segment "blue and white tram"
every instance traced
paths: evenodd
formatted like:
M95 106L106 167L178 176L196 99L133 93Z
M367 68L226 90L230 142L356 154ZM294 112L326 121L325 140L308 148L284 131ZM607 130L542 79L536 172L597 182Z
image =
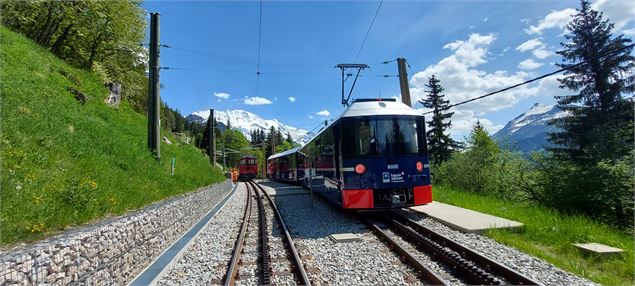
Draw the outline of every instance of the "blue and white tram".
M425 134L425 119L417 111L406 105L393 99L358 99L336 120L324 128L304 146L273 155L268 158L269 178L283 181L300 183L307 187L311 184L316 192L345 209L374 209L397 208L426 204L432 202L432 190Z

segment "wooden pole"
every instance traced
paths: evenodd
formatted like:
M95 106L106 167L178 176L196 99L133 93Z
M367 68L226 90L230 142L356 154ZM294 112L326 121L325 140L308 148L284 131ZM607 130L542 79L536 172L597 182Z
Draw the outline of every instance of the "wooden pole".
M406 68L406 59L404 58L397 58L399 76L402 102L408 106L412 106L411 102L409 86L408 80L408 76Z

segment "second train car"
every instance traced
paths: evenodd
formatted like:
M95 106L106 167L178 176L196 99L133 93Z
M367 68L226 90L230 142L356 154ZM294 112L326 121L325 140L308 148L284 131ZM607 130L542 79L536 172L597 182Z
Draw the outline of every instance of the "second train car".
M393 99L356 99L346 111L323 129L305 145L273 155L268 158L267 176L271 179L301 184L306 187L312 186L313 190L344 209L380 209L399 208L426 204L432 202L432 190L425 134L425 121L423 116L410 107Z

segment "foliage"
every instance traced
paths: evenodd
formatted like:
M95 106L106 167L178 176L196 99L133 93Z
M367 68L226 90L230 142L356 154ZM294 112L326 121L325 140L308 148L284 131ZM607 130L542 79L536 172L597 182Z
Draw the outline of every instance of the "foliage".
M633 233L620 231L608 224L604 224L584 216L578 215L564 214L547 207L527 201L517 202L492 196L485 196L481 194L476 194L445 186L435 185L434 190L434 198L438 201L517 221L523 223L524 227L519 230L489 230L484 234L495 240L547 261L564 270L569 271L603 285L631 285L634 278L634 256ZM570 244L584 242L597 242L626 250L623 255L608 257L598 257L582 253Z
M114 0L110 1L4 1L0 2L0 11L2 11L2 23L12 29L25 35L60 58L77 67L104 71L104 79L122 83L122 97L130 102L137 111L145 110L147 83L145 75L145 65L146 51L141 46L145 33L145 13L141 6L141 1Z
M108 93L99 75L70 66L36 44L20 35L0 26L2 45L0 52L0 76L3 80L0 86L0 120L2 127L0 142L1 170L0 242L4 244L33 240L53 234L70 226L77 225L113 214L119 214L177 194L188 192L205 185L223 180L222 176L196 148L178 143L169 132L162 131L174 144L161 143L162 160L157 162L147 148L147 121L144 116L134 111L128 102L123 102L116 110L102 103ZM71 84L89 97L85 105L78 103L66 89ZM175 175L170 177L170 160L176 158Z
M454 150L458 149L459 145L448 135L448 130L451 126L451 121L449 120L454 113L447 111L450 101L442 99L446 96L441 93L445 90L440 84L440 81L433 75L425 86L431 90L428 90L427 99L421 99L419 102L427 108L432 109L432 120L427 123L429 128L426 133L429 155L433 163L440 164L448 160Z
M565 77L559 80L562 88L567 88L575 94L556 97L560 109L567 111L568 115L555 120L551 123L560 128L562 132L550 134L550 140L557 146L550 148L554 156L543 161L544 172L542 176L545 186L540 196L544 203L566 210L585 213L598 218L606 219L622 226L633 225L633 187L632 170L627 167L632 166L634 141L632 132L634 125L633 102L622 95L635 91L634 58L631 54L632 47L624 48L632 41L620 35L612 39L611 32L614 25L603 19L603 14L590 8L590 2L583 0L580 7L567 27L570 32L564 37L571 42L561 43L563 50L557 52L564 58L560 67L569 68L565 73ZM580 62L587 64L575 65Z
M571 213L578 213L585 214L596 219L611 223L619 227L633 227L633 203L635 179L632 167L634 163L632 154L615 161L604 160L590 166L583 166L567 161L560 160L551 156L539 156L535 158L540 164L540 171L536 181L540 183L533 198L545 205Z
M531 163L519 154L506 150L501 150L498 143L492 140L483 126L478 121L467 139L469 146L464 152L457 152L441 166L437 166L434 171L434 183L446 185L477 193L493 195L502 198L517 200L529 198L529 193L534 189L534 168Z
M630 54L633 47L623 48L632 41L620 35L611 39L611 31L614 25L603 19L603 14L590 8L590 2L582 0L582 6L567 27L570 32L564 37L571 42L561 43L564 49L557 52L563 57L563 63L558 65L564 68L568 68L563 79L559 79L561 86L577 93L572 95L558 96L558 108L567 111L569 115L552 122L564 131L551 135L551 141L559 146L552 149L556 157L565 160L572 160L580 164L593 164L605 159L615 160L629 153L633 148L633 109L632 102L623 98L623 93L631 93L635 90L634 57ZM574 65L583 61L588 63L581 65ZM620 49L624 50L610 54L609 53Z

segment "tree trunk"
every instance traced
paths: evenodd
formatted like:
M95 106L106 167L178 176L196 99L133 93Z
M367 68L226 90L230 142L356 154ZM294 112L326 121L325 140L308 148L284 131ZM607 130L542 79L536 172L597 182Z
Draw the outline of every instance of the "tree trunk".
M61 58L63 58L63 51L62 49L65 44L68 37L73 26L73 24L69 24L71 25L66 26L63 31L62 33L57 39L50 50L56 55Z
M53 10L52 5L48 2L47 9L47 13L46 20L43 26L42 26L38 29L33 30L31 38L34 39L37 43L41 44L41 37L43 37L44 31L48 30L48 27L52 18L52 14ZM37 34L34 33L38 32L37 33Z

